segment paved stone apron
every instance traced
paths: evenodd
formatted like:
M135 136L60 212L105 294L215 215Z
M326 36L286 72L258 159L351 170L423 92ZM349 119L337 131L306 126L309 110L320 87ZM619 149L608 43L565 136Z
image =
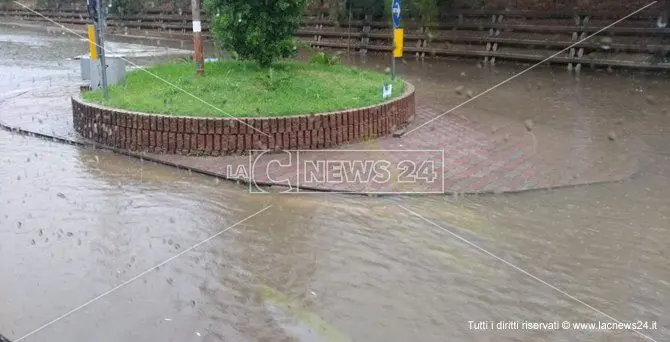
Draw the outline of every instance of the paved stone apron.
M417 160L417 153L403 150L444 150L444 168L436 171L443 173L443 181L426 184L371 184L333 182L329 183L309 184L306 189L325 191L358 192L394 192L499 193L551 188L623 180L633 175L639 169L636 160L627 156L592 158L588 152L580 153L570 143L570 138L547 127L535 127L530 133L521 122L514 122L474 109L462 108L441 117L416 131L399 138L390 137L346 146L334 151L309 151L300 153L301 160L341 160L360 158L360 150L375 150L375 158L397 163L405 159ZM15 128L86 145L96 145L80 137L73 129L70 97L79 90L76 84L51 80L49 85L41 84L29 91L0 96L0 123L7 128ZM250 173L250 157L244 156L204 157L128 153L126 154L227 179L248 180L236 171L242 169ZM259 158L254 167L254 180L260 185L287 185L287 180L296 185L297 176L295 168L278 166L285 157L274 154L266 154ZM445 108L435 108L417 100L417 113L411 129L441 114ZM486 119L475 121L473 117Z

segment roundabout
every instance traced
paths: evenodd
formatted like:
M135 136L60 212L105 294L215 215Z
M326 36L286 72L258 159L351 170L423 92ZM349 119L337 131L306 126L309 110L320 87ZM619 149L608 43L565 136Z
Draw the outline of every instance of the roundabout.
M99 90L72 97L73 119L75 130L83 136L98 143L122 149L155 153L211 156L241 154L251 150L323 149L387 136L409 124L415 116L414 88L411 84L394 80L394 90L389 98L382 100L381 87L387 77L383 74L340 66L324 66L295 63L283 63L278 70L265 71L241 62L215 62L208 65L209 75L205 78L191 77L191 65L181 64L158 65L147 70L130 73L124 82L111 88L109 99L105 100ZM173 90L169 85L155 83L156 76L164 79L182 91ZM148 78L155 79L151 85Z

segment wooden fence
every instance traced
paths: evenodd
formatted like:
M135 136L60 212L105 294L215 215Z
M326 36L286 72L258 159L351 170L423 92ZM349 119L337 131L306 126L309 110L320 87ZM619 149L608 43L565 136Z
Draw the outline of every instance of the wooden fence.
M485 63L494 64L504 61L538 62L556 54L549 62L566 65L570 68L580 69L584 65L596 67L611 67L658 70L670 70L670 27L657 27L657 13L650 11L642 12L603 31L589 39L583 40L619 19L613 14L604 13L592 14L558 13L523 11L463 11L453 14L443 15L438 23L425 25L412 21L405 22L405 55L421 58L457 57L476 58ZM304 24L296 35L299 40L316 48L344 50L365 54L388 53L391 49L392 33L388 22L346 19L339 21L329 18L326 12L313 11L305 17ZM147 34L151 32L187 37L191 35L191 13L165 13L158 10L150 10L142 15L121 18L109 17L108 24L110 31L121 34L139 30ZM52 10L38 11L43 15L63 24L81 25L89 23L87 13L82 9L61 9L57 12ZM45 20L38 15L22 9L0 9L0 17L10 17L23 20ZM202 24L205 37L209 36L208 22Z

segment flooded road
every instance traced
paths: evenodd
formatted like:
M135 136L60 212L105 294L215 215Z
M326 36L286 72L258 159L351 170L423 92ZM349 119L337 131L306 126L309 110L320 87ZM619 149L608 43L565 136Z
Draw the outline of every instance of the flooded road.
M146 271L143 276L28 337L24 341L490 341L623 341L670 340L670 264L667 260L670 243L670 142L668 138L668 81L662 77L600 74L583 75L578 82L562 73L536 70L473 104L485 117L503 105L510 120L532 118L538 123L575 135L575 145L590 153L622 153L602 146L614 121L623 116L618 139L628 141L644 167L633 179L617 183L500 196L378 198L321 194L316 196L250 195L243 186L97 150L85 149L0 131L0 334L15 340ZM2 31L13 39L0 38L0 95L20 88L34 77L56 74L52 79L67 85L68 77L77 78L77 62L64 60L86 51L83 43L63 37ZM499 81L520 68L501 68L498 74L465 62L410 64L401 67L426 102L448 109L458 103L453 88L461 82L474 90ZM473 324L482 321L555 322L610 322L613 318L622 322L648 322L649 328L637 331L581 331L573 329L475 329ZM33 44L48 44L43 56L32 62ZM154 266L178 254L177 258L154 270ZM218 236L189 251L192 246L221 232ZM269 209L239 224L234 225L270 205ZM643 86L644 95L628 92Z

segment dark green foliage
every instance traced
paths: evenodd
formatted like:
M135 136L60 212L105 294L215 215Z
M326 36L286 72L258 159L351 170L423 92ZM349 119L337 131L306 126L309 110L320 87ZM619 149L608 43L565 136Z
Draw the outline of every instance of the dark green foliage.
M294 33L300 26L302 19L302 13L308 0L205 0L205 7L210 17L210 29L216 41L229 50L234 51L243 59L255 60L261 67L268 67L281 58L291 57L296 51L296 44L294 38Z
M310 64L316 64L329 66L341 64L340 52L333 54L328 54L324 52L318 52L310 58Z
M119 18L123 19L131 16L139 14L144 9L144 5L140 1L134 0L109 0L105 3L111 5L109 9L109 13L115 15Z

